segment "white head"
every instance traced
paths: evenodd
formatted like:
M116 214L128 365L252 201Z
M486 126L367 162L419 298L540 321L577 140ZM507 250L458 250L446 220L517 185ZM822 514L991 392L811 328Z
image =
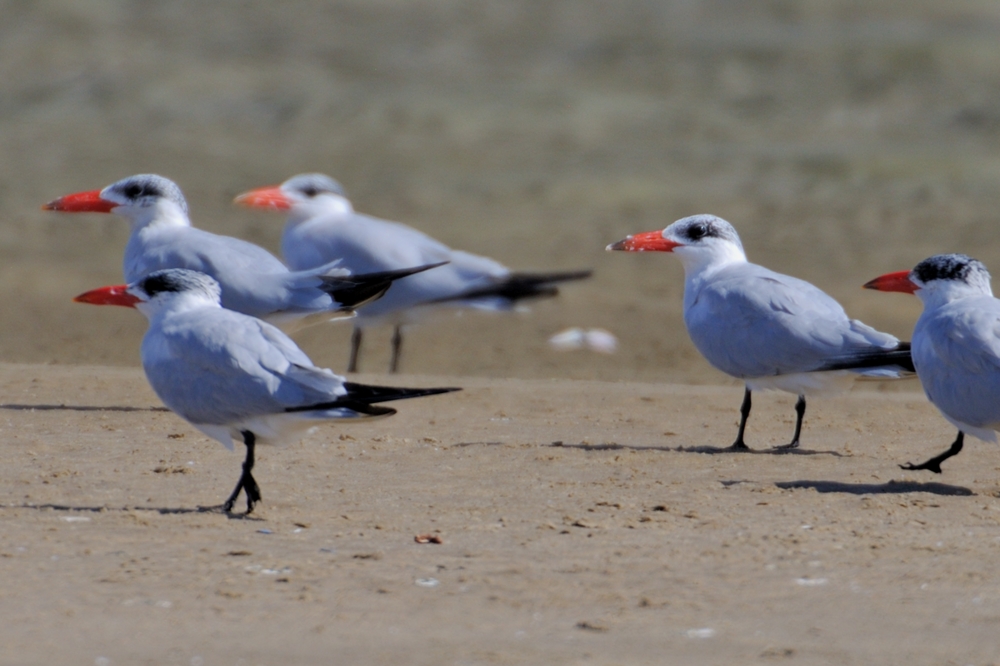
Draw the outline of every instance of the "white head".
M900 271L883 275L865 284L865 288L916 294L923 302L926 307L935 307L958 299L979 296L992 296L989 272L981 262L963 254L943 254L930 257L922 261L910 271Z
M678 220L663 230L632 235L607 247L608 251L631 251L638 252L651 251L672 252L680 258L687 273L696 272L708 267L719 267L727 264L746 261L746 256L736 230L726 221L714 215L700 214Z
M66 212L93 212L114 213L126 217L134 228L143 227L153 222L189 226L188 206L181 190L173 181L155 174L141 174L131 176L116 182L100 190L85 191L64 196L45 205L45 209Z
M292 216L304 219L320 213L349 213L354 211L341 184L329 176L318 173L308 173L294 176L278 186L263 187L248 191L236 197L235 202L249 207L276 210L290 210Z
M73 301L99 305L116 305L136 308L149 319L166 309L181 306L220 307L221 288L218 282L207 274L187 269L164 269L152 273L128 285L119 285L99 288L77 296Z

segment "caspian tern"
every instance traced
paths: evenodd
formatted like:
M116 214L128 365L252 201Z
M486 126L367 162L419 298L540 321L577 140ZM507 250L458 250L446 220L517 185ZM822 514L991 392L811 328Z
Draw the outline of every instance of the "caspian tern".
M947 451L920 464L901 465L903 469L941 472L941 462L962 451L965 434L993 443L997 442L995 430L1000 430L1000 301L992 295L989 272L982 263L963 254L935 255L921 262L912 270L885 274L865 284L866 289L917 294L925 307L915 326L912 338L912 354L917 373L928 399L958 431L957 438Z
M148 174L128 177L102 189L66 195L43 206L47 210L70 212L98 212L119 214L130 221L131 234L124 253L123 270L126 282L131 283L157 270L169 268L185 268L208 273L222 285L222 306L287 327L303 323L313 314L320 320L330 319L332 313L351 310L384 294L394 280L433 267L412 265L402 270L360 275L333 261L306 271L292 272L276 257L257 245L235 238L215 234L192 227L185 198L177 185L162 176Z
M363 328L387 323L394 325L390 373L397 370L402 340L402 326L416 322L433 307L444 305L487 310L510 310L523 298L556 295L555 283L589 277L590 270L538 274L513 272L495 260L453 249L409 226L357 213L338 182L323 174L302 174L289 179L279 186L259 188L239 195L236 202L250 207L289 211L281 243L283 258L293 270L311 269L337 258L343 258L342 266L358 272L387 271L411 265L449 262L446 266L399 281L385 297L358 310L352 342L348 373L357 371Z
M368 418L393 414L396 410L372 404L460 390L456 388L417 389L373 386L352 383L326 369L317 368L289 337L275 327L259 319L221 308L219 283L206 274L184 269L159 270L129 285L106 287L78 295L77 302L136 307L150 322L141 347L142 366L151 385L164 404L203 433L233 450L233 438L242 438L247 450L240 481L222 508L229 513L242 489L246 492L248 515L262 496L252 475L255 443L277 443L324 421Z
M663 230L637 234L608 246L607 250L674 252L682 262L685 271L684 318L689 335L699 351L714 367L745 382L745 394L741 409L741 419L733 450L747 450L743 435L751 408L751 391L777 389L797 394L795 430L791 442L777 449L790 449L798 447L807 395L846 387L853 373L880 378L894 378L913 371L908 344L848 317L838 302L811 284L748 262L736 230L725 220L712 215L696 215L678 220Z

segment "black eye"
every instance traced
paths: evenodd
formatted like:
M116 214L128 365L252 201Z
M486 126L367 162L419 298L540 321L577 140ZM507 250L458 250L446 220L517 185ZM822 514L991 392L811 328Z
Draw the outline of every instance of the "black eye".
M179 287L169 276L161 274L155 274L144 279L140 286L150 297L154 296L159 293L169 291L179 291Z
M319 189L313 186L307 186L301 190L304 195L310 198L314 197L320 193Z
M689 227L688 236L691 240L698 240L708 235L709 231L708 226L704 223L698 223Z
M143 192L143 188L137 184L131 184L122 192L127 198L132 199L138 198Z

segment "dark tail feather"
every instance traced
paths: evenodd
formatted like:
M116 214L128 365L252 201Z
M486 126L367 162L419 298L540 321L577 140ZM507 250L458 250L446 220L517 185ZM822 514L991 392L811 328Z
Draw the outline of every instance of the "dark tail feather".
M900 342L898 347L892 350L876 350L847 357L830 359L827 363L816 369L817 371L838 370L859 370L889 366L896 366L907 372L914 373L916 372L911 355L911 342Z
M305 406L286 408L285 412L298 412L342 408L352 409L361 413L372 415L383 415L395 413L395 409L375 406L372 403L378 403L434 395L462 390L456 387L432 388L409 388L377 386L345 382L344 387L349 393L333 401Z
M328 409L349 409L359 413L371 416L387 416L397 413L397 410L389 407L383 407L354 401L344 398L343 400L300 407L286 408L285 412L301 412L320 411Z
M554 273L513 273L501 282L474 288L460 294L432 301L436 303L495 297L503 298L513 302L526 298L550 296L558 295L558 290L554 285L559 282L586 279L592 275L592 270L582 270L577 271Z
M379 386L354 383L350 382L344 382L344 388L349 392L343 397L368 404L385 402L441 394L463 390L458 387L428 388L410 388Z
M337 303L346 308L355 308L382 297L394 281L405 277L441 266L449 262L440 262L412 268L344 276L320 276L322 283L320 288L334 299Z

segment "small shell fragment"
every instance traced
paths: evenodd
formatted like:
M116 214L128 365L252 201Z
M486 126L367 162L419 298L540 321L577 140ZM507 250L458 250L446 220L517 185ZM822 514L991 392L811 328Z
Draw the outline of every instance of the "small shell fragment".
M421 534L414 537L415 542L421 544L441 544L444 542L439 535L431 534Z
M700 628L688 629L684 634L689 638L705 639L715 637L716 631L712 628L705 627L707 628Z
M607 354L612 354L617 351L618 341L616 337L610 332L604 329L591 329L585 333L585 346L591 351Z
M570 351L582 349L585 344L585 333L583 329L577 327L573 327L560 332L550 337L548 341L550 346L557 351Z
M828 578L806 578L804 577L795 579L796 584L803 586L810 587L826 585L828 582Z
M611 354L617 352L618 340L612 333L604 329L585 329L577 327L572 327L556 334L549 338L549 346L558 351L564 351L587 350L600 353Z

